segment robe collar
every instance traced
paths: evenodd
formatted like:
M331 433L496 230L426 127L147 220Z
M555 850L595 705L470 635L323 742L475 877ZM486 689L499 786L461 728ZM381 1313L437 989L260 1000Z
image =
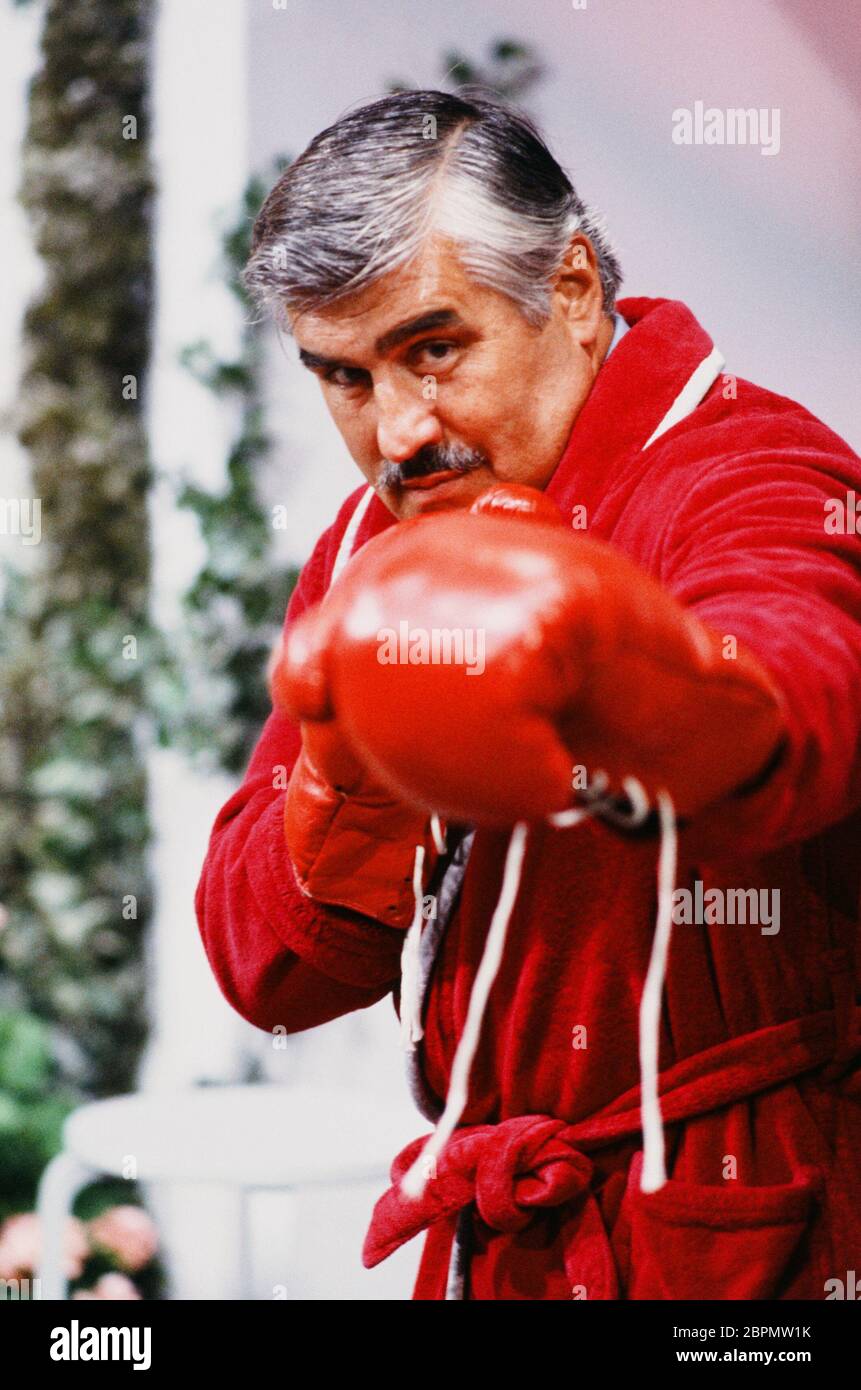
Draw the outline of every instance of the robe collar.
M590 516L602 499L624 459L638 453L674 423L673 412L681 418L698 404L726 363L714 343L684 303L667 299L627 298L616 306L631 329L618 343L611 357L602 364L587 398L576 419L561 458L545 490L566 512L574 503L585 505Z

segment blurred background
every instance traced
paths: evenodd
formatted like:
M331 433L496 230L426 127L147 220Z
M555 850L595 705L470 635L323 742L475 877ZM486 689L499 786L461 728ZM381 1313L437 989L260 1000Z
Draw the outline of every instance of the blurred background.
M604 212L626 276L623 293L685 300L726 355L728 370L800 401L859 449L859 248L861 35L854 0L641 0L437 0L433 6L375 0L358 7L316 0L0 0L0 238L5 258L0 296L0 1282L32 1274L42 1238L34 1211L39 1176L60 1148L63 1119L81 1105L134 1092L157 1100L185 1087L271 1084L342 1088L403 1125L403 1143L429 1128L408 1100L392 1002L277 1042L233 1014L213 982L194 923L193 896L214 816L236 786L268 711L264 666L299 568L359 477L294 350L253 317L237 283L254 214L279 170L349 106L395 88L483 83L533 114L583 197ZM78 1297L409 1299L419 1249L407 1248L370 1274L360 1266L361 1238L383 1181L356 1178L331 1189L258 1192L251 1206L251 1289L241 1280L233 1193L223 1187L114 1178L85 1185L67 1232L67 1272ZM779 109L780 149L674 144L672 112L695 105Z

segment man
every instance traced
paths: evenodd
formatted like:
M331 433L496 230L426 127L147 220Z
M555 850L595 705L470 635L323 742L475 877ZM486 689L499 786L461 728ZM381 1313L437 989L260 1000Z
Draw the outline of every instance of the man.
M861 557L853 532L825 524L835 499L861 489L861 463L840 439L800 406L725 373L717 348L686 306L668 300L615 299L621 275L598 221L527 121L494 103L433 92L400 93L351 112L319 136L280 178L257 218L246 281L291 332L368 487L355 491L317 543L294 591L273 673L275 705L241 786L217 818L197 895L200 928L218 983L233 1006L259 1027L302 1031L390 993L401 1012L421 1108L450 1121L413 1193L423 1138L397 1159L364 1247L368 1265L420 1230L428 1231L414 1297L479 1299L820 1298L861 1263L861 1102L856 962L861 825ZM379 639L384 630L482 633L488 647L473 671L422 655L383 663ZM667 895L675 885L673 946L666 957ZM663 926L655 937L658 852Z

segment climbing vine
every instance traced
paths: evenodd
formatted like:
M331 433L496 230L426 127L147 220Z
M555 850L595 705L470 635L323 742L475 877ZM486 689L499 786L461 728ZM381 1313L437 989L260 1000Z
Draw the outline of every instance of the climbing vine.
M258 472L272 444L265 430L262 397L264 326L258 322L239 276L249 253L253 219L269 187L287 163L281 158L268 175L255 176L247 185L237 214L222 239L222 268L227 285L241 304L243 327L237 359L219 359L207 342L196 342L183 352L184 365L219 398L238 401L240 424L226 463L226 485L219 492L188 484L180 491L178 503L195 513L206 548L205 561L184 599L186 619L180 671L196 670L198 698L194 706L187 706L175 734L190 748L201 749L225 771L242 772L270 708L264 670L297 575L296 567L280 567L273 561L273 517L260 496Z
M41 511L41 537L26 565L14 563L5 575L0 659L0 899L4 907L0 946L0 1008L28 1041L34 1076L18 1093L0 1091L0 1131L30 1133L23 1097L114 1093L131 1088L144 1035L142 942L151 904L145 859L148 832L141 728L148 643L149 535L146 497L150 476L142 413L149 345L152 282L147 92L152 0L46 0L39 67L30 87L21 194L43 269L42 287L25 315L17 434L29 457L32 493ZM23 1141L21 1164L39 1158ZM36 1021L32 1028L19 1019L23 1005ZM50 1065L38 1036L50 1040ZM50 1149L50 1125L38 1131ZM17 1181L4 1164L4 1181Z

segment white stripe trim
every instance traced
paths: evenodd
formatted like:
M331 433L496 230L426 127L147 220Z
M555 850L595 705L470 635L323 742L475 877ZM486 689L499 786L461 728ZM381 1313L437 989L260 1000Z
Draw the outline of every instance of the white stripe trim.
M696 368L653 433L642 447L646 449L662 435L691 413L700 402L726 364L726 360L718 347L713 347L712 351Z
M350 558L353 546L357 532L366 512L374 493L374 488L369 485L365 492L360 499L349 521L341 540L334 564L329 586L331 588Z

